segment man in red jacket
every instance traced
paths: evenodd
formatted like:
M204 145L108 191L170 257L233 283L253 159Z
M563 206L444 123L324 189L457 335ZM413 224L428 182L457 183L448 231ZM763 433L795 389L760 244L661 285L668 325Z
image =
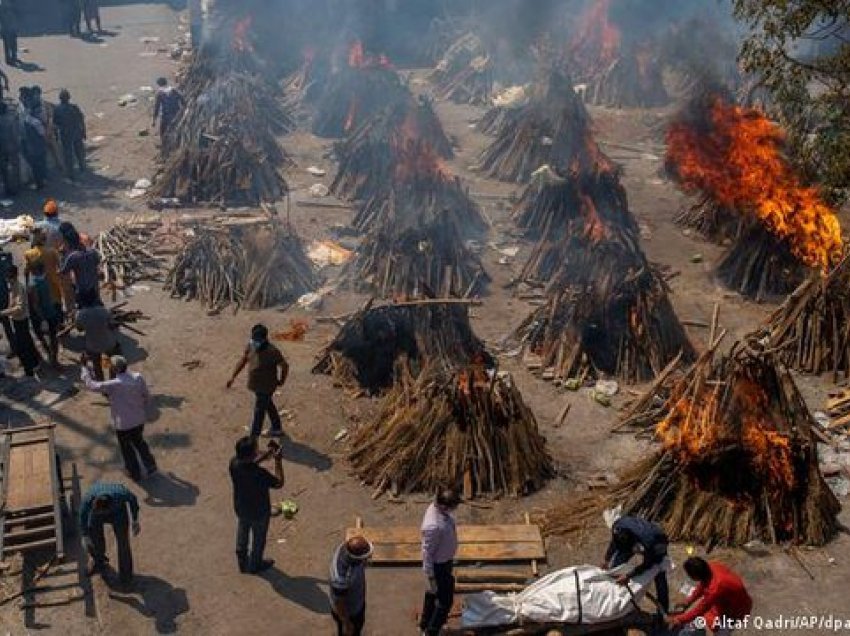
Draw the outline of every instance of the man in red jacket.
M674 627L685 628L683 633L687 633L690 627L696 628L693 632L699 634L701 630L708 634L728 634L740 621L744 621L752 611L752 601L741 578L720 562L708 562L698 557L692 557L686 560L683 567L688 576L698 585L685 602L685 607L691 608L682 613L669 615L667 619L668 624Z

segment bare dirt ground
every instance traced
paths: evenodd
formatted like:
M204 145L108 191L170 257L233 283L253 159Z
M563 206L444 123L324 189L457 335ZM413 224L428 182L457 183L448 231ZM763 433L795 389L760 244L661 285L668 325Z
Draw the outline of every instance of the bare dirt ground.
M133 367L145 375L156 397L158 416L146 429L162 474L132 487L141 499L142 534L133 542L138 582L132 592L118 592L95 579L89 602L36 610L28 626L14 603L0 608L0 631L19 635L33 631L72 633L303 634L333 633L326 598L327 561L344 528L359 514L370 525L418 524L426 498L371 500L371 490L349 474L344 458L344 442L334 442L335 435L374 408L374 402L347 399L326 377L310 374L315 353L334 333L333 327L295 309L209 316L199 306L170 299L154 284L129 297L129 309L142 309L152 320L140 325L147 335L124 341ZM150 116L149 94L139 90L161 74L173 74L177 67L162 50L179 34L177 16L162 5L137 5L103 9L104 26L115 34L93 44L56 37L25 38L23 58L44 68L40 72L10 72L12 87L39 82L51 98L66 85L88 115L92 150L94 173L79 187L54 179L45 193L22 195L7 215L38 210L46 194L65 200L64 216L91 233L107 227L118 217L146 211L143 204L124 195L134 180L152 175L155 139L138 136ZM302 316L311 325L305 341L283 346L292 366L291 379L277 400L295 416L286 423L286 485L280 497L298 500L300 511L294 521L273 520L267 552L278 563L266 577L239 575L233 553L234 523L227 467L234 443L250 421L251 397L241 384L227 392L223 386L254 322L264 322L275 330ZM682 272L672 282L674 304L681 318L708 320L715 301L722 304L722 324L736 338L757 324L771 308L743 302L714 283L709 272L718 248L682 235L671 220L683 198L658 176L662 144L653 132L664 113L597 111L593 112L600 140L614 143L605 148L623 167L632 210L645 229L643 245L651 259ZM581 491L592 474L612 473L646 451L647 444L610 432L627 391L607 410L581 393L566 393L532 377L515 359L504 358L501 366L513 372L545 435L562 474L542 492L524 499L493 502L486 507L463 507L460 522L512 522ZM72 352L64 352L65 371L35 386L8 379L0 383L2 424L54 421L65 465L76 464L85 486L98 479L124 480L104 398L78 391ZM741 571L755 599L755 612L764 617L844 613L850 620L845 583L850 575L849 538L842 534L826 548L802 552L813 578L779 548L759 557L731 551L720 554ZM369 574L368 635L414 634L413 615L420 602L424 582L418 569L371 569ZM329 184L334 168L324 156L331 145L299 131L283 141L299 165L289 177L295 192L291 218L305 237L327 237L329 226L351 219L346 210L307 208L296 204L315 180L304 171L309 164L327 168ZM498 265L498 253L488 247L483 256L493 280L483 306L473 310L475 330L493 345L531 309L502 288L522 261L524 250L510 266ZM518 193L520 187L484 180L468 170L487 139L469 127L480 111L441 103L438 110L446 128L458 140L459 152L453 166L475 193ZM598 561L606 543L603 528L590 528L581 541L550 540L549 568ZM511 240L507 206L487 197L481 201L494 226L491 241ZM340 291L328 297L321 315L334 315L355 309L364 298ZM819 379L800 379L811 408L820 408L828 385ZM553 422L567 401L573 406L565 425L557 428ZM121 108L117 99L128 92L137 95L139 104ZM14 591L20 582L10 575L0 582L5 590ZM693 329L690 336L701 347L705 330ZM191 359L202 363L194 372L180 366ZM679 570L673 576L673 591L684 581ZM695 252L704 255L703 263L690 263ZM674 556L681 559L685 546L675 546ZM142 37L159 37L159 43L141 42Z

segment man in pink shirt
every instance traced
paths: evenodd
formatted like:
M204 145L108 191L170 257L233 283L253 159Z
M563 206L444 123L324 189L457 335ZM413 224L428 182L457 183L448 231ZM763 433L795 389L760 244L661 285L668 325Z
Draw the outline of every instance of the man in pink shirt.
M139 481L142 475L139 458L149 476L157 472L156 462L143 436L144 426L147 420L146 407L150 397L146 382L141 374L129 372L126 359L122 356L112 356L110 361L116 375L113 379L105 381L96 381L91 378L92 373L87 365L88 357L84 354L81 359L82 365L81 377L87 389L101 393L109 398L112 424L116 434L127 473L135 481Z
M458 545L456 525L452 514L461 502L460 494L452 489L443 489L437 495L434 502L428 507L421 525L423 569L428 579L429 589L426 593L420 625L421 629L430 636L437 636L446 622L453 603L455 580L452 573L454 560Z

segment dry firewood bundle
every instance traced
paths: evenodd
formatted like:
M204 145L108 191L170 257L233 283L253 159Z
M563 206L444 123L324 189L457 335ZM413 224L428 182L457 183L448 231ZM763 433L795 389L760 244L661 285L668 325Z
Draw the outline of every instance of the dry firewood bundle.
M383 298L414 298L424 296L462 297L467 298L478 294L490 279L479 258L469 250L456 226L445 211L432 220L402 227L392 223L372 230L358 248L356 258L347 265L344 275L353 284Z
M792 252L787 241L777 238L757 222L744 230L723 257L716 268L717 277L728 287L747 297L759 302L791 293L812 272Z
M482 105L489 102L493 86L493 64L481 39L473 33L466 33L455 41L446 51L428 77L433 86L435 95L439 99L462 103Z
M460 178L452 176L438 170L427 171L416 168L412 174L387 185L364 201L358 209L352 224L359 231L368 232L375 228L393 224L425 223L445 213L463 237L469 237L487 230L488 224L476 202L470 197Z
M570 78L559 71L551 71L545 82L533 86L530 102L504 121L496 137L479 158L477 169L489 176L511 182L527 182L534 171L546 164L560 174L566 174L572 170L577 171L594 170L600 159L600 153L592 138L590 127L590 118L584 106L574 91Z
M577 173L569 172L562 176L547 168L538 170L533 181L526 188L513 210L512 217L517 226L530 238L546 237L555 241L563 235L571 224L578 222L583 226L590 228L597 224L618 227L637 234L639 230L637 223L629 209L626 192L619 180L620 171L609 162L601 162L593 172Z
M620 55L601 71L585 79L585 101L592 104L616 108L653 108L663 106L670 102L670 98L665 88L662 73L663 67L654 46L643 43Z
M736 345L730 354L719 359L712 355L705 356L675 387L655 432L663 447L658 453L635 466L617 488L616 496L623 501L624 511L660 523L671 539L717 545L740 546L754 539L773 544L788 542L811 545L824 545L838 530L836 515L841 507L820 473L813 430L815 423L790 374L772 353L763 350L753 341Z
M452 158L453 152L452 145L429 101L421 97L414 97L408 94L403 99L391 104L358 126L356 130L343 141L336 144L335 151L339 166L330 190L340 197L349 200L363 200L374 194L406 170L409 162L422 163L426 160L434 163L433 171L439 168L441 160ZM418 160L415 155L425 156Z
M390 489L393 493L430 492L447 484L463 488L465 498L488 496L521 496L540 489L554 474L553 463L534 416L509 375L486 370L481 365L471 365L448 373L442 369L426 370L416 378L405 372L395 387L388 393L378 417L359 428L352 438L348 457L356 474L379 493Z
M341 385L349 389L365 391L370 394L377 394L392 386L398 378L399 367L409 367L415 375L426 366L442 366L450 369L483 358L488 366L492 366L492 359L472 330L466 305L456 300L423 299L423 300L372 307L372 300L362 309L348 319L336 337L320 354L312 372L330 375Z
M332 138L341 138L352 132L361 124L377 114L388 104L403 99L409 95L409 91L396 71L388 65L373 64L361 66L346 66L330 74L324 87L316 101L312 132L319 137Z
M277 142L275 136L287 132L292 123L267 84L258 77L244 74L231 74L212 78L208 87L187 103L167 140L164 161L149 192L153 199L176 198L185 203L200 203L256 205L281 199L289 189L280 171L292 162Z
M101 278L104 286L112 286L116 289L123 289L141 281L161 281L167 265L166 256L161 253L162 238L158 231L162 225L160 219L131 219L118 223L97 236L95 246L101 256Z
M476 129L480 132L487 135L494 136L498 135L503 128L512 125L511 122L516 118L521 109L495 106L488 109L476 125Z
M745 225L745 219L739 214L721 205L709 197L703 196L699 201L682 209L675 218L674 222L681 227L693 230L705 239L718 244L737 239Z
M602 260L601 268L579 275L569 274L569 278L584 278L584 282L554 283L550 288L548 301L534 310L508 339L518 342L526 352L529 366L541 372L545 378L561 382L572 379L582 381L589 377L614 376L627 383L639 383L655 378L677 355L686 361L694 360L694 350L669 300L669 289L659 274L644 259L630 265Z
M250 310L267 308L289 303L305 293L315 290L319 283L299 236L290 228L280 227L275 224L262 227L251 225L200 226L194 229L176 259L166 278L165 288L175 297L198 301L216 311L228 306Z
M850 377L850 277L850 260L846 255L839 264L827 274L814 273L789 296L783 304L770 317L765 327L756 331L756 336L776 352L786 365L801 372L815 374L832 372L834 382Z

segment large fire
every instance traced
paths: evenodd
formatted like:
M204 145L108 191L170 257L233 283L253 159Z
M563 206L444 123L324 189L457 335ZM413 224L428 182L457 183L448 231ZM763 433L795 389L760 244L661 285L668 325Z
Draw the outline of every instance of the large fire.
M807 266L827 270L835 261L842 250L840 224L834 212L823 202L816 188L803 185L782 151L784 137L782 131L759 111L730 104L716 96L705 119L705 127L679 121L670 126L667 135L667 161L674 169L684 189L706 195L727 209L754 215L777 238L786 240L793 254Z
M578 21L577 26L569 46L569 51L575 65L580 71L592 74L605 70L617 59L620 49L622 36L620 30L609 19L609 12L611 0L598 0L590 2Z
M671 451L684 466L698 465L713 454L736 448L746 451L751 470L765 481L784 490L794 488L795 480L790 439L776 430L770 419L769 398L764 389L755 382L745 377L734 377L731 399L724 400L723 392L727 389L722 383L716 383L713 388L704 390L700 396L681 395L670 412L656 427L656 434L666 451ZM726 407L721 412L721 403Z

